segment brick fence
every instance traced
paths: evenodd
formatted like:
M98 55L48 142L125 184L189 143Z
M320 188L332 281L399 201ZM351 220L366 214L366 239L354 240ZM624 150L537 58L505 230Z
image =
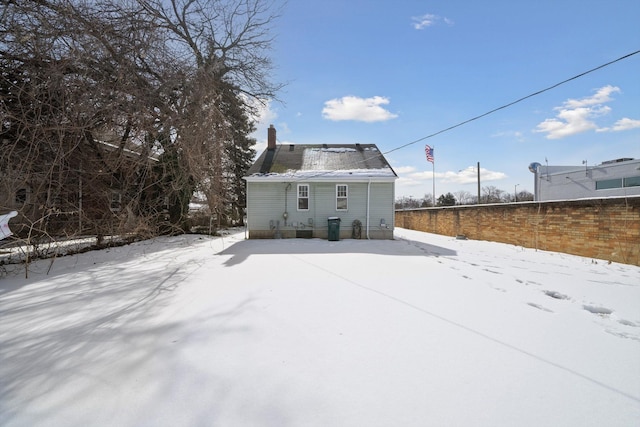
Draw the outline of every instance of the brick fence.
M396 211L395 225L404 228L451 236L463 235L470 239L492 241L557 252L561 252L622 263L640 265L640 196L623 198L588 199L548 202L525 202L519 203L426 208Z

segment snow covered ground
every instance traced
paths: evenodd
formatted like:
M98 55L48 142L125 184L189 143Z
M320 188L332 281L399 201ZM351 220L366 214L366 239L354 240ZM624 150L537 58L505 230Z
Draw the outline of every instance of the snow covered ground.
M397 229L395 241L245 240L243 232L220 238L197 236L166 237L125 246L33 263L29 280L20 272L10 272L0 279L0 426L625 426L640 425L640 267L487 242L458 240L449 237Z

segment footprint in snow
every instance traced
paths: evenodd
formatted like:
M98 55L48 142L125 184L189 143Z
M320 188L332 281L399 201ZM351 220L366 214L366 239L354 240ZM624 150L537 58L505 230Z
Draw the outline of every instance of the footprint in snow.
M550 312L553 313L553 311L542 306L538 304L529 302L528 305L538 309L546 312Z
M640 341L640 337L637 336L632 334L608 329L605 329L605 332L621 338L630 339L638 341Z
M624 319L622 319L618 320L619 323L624 325L627 326L633 327L637 327L639 326L635 323Z
M570 298L568 296L563 294L556 291L552 291L546 290L544 292L546 295L551 297L555 299L565 300Z
M593 306L587 305L583 305L583 309L594 314L602 316L607 316L613 313L613 310L609 309L605 307Z

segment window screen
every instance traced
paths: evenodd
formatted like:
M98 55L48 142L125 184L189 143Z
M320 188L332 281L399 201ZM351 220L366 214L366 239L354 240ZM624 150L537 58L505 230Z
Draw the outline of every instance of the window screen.
M348 185L336 185L336 210L348 210Z
M309 185L305 184L298 184L298 198L297 196L298 204L298 210L305 211L309 209Z

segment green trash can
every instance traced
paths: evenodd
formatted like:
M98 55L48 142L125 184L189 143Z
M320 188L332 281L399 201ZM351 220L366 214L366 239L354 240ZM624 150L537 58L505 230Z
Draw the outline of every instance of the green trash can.
M331 241L337 241L341 239L339 239L340 231L340 223L341 219L338 217L329 217L328 220L328 240Z

